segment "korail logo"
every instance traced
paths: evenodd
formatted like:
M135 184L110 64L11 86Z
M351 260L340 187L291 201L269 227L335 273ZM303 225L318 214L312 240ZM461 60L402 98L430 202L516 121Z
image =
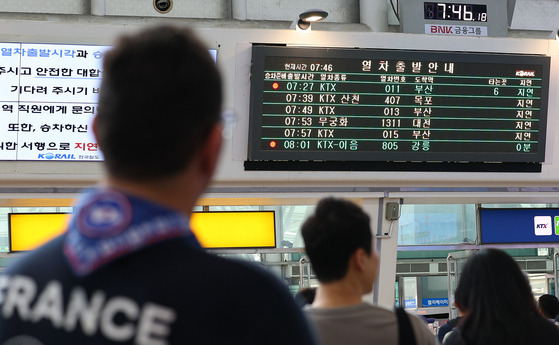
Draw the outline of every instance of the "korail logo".
M37 158L39 159L54 160L74 160L76 159L74 154L57 154L49 153L45 153L43 154L39 154Z
M534 225L535 235L538 236L547 236L552 235L552 221L550 216L535 216L534 219Z

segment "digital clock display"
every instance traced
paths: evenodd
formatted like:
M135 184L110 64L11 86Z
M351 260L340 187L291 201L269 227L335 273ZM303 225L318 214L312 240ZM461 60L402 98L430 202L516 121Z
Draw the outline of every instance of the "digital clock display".
M253 46L248 161L429 162L521 162L535 163L544 161L546 121L550 58L545 56L361 49L309 48Z
M487 22L487 5L471 4L443 3L435 2L424 2L424 19L433 20L469 21L472 22Z

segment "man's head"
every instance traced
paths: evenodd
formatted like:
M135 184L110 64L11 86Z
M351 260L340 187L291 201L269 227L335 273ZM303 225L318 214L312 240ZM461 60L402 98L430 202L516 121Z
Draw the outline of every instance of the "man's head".
M354 265L354 260L362 260L366 266L363 272L363 276L372 283L376 277L378 258L372 247L372 235L370 227L370 218L360 207L347 200L332 198L327 198L320 201L313 215L305 221L302 227L302 234L304 239L306 250L318 279L322 283L329 283L343 279ZM359 266L360 262L355 262Z
M99 98L99 106L95 126L96 137L104 156L105 164L110 175L117 178L133 181L155 180L170 177L184 170L201 150L211 132L220 121L222 95L220 75L206 47L187 29L165 26L148 28L136 34L122 37L104 57L103 75Z
M559 301L557 297L549 294L546 294L539 297L538 302L538 309L543 316L549 319L555 319L559 314Z

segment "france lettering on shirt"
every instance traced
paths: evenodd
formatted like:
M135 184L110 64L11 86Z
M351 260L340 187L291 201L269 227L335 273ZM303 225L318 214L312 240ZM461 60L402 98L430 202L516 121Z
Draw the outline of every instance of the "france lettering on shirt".
M93 291L89 297L83 287L76 286L71 289L68 300L64 301L63 286L58 280L51 280L43 288L39 290L36 282L31 277L20 275L9 276L4 274L0 278L0 308L1 316L5 319L17 317L24 322L37 323L41 321L50 321L53 328L67 332L80 331L87 336L92 336L99 333L110 341L121 342L132 342L138 345L167 345L172 323L176 320L176 313L174 309L154 303L148 302L141 304L125 296L115 296L107 297L104 291L100 290ZM117 314L126 318L125 322L114 322Z

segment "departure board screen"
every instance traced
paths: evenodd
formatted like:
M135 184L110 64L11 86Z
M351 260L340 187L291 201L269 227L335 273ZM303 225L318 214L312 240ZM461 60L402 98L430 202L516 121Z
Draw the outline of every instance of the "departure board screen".
M550 60L547 56L362 49L310 48L254 45L252 53L250 132L248 161L448 162L544 162L546 119Z

